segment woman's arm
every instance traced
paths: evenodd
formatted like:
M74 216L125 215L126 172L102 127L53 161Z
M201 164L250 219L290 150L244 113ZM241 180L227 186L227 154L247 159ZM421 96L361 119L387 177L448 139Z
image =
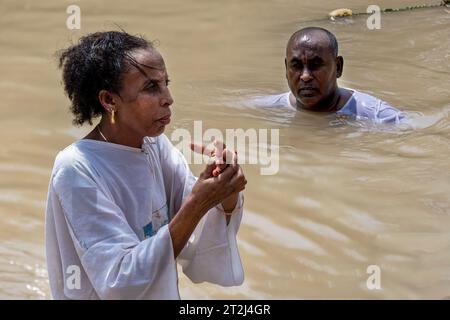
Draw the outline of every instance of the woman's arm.
M172 299L178 296L176 265L170 233L167 225L160 228L155 235L144 240L140 240L135 232L129 224L124 212L114 202L92 175L77 164L68 166L57 171L51 181L46 217L53 222L55 236L51 239L58 242L58 246L47 246L49 257L60 257L61 261L57 263L64 273L67 266L75 265L82 269L81 278L81 291L88 290L91 285L100 299ZM77 290L67 287L66 280L57 278L56 286L62 286L60 290L66 297L78 297Z
M226 168L218 177L213 177L212 172L216 166L214 163L207 165L207 166L195 184L191 192L182 205L180 209L169 224L169 229L172 239L175 259L177 257L186 244L194 230L204 215L212 208L221 203L226 199L234 199L236 192L242 191L245 186L237 176L240 170L236 163L232 166ZM235 202L230 204L225 210L233 210L237 202L237 196Z
M186 223L182 216L191 214L195 212L201 212L202 218L197 222L198 216L194 218L188 218L188 227L179 233L173 232L174 242L178 242L175 238L184 234L181 244L186 243L177 257L178 262L183 266L183 272L195 283L205 281L225 286L238 285L242 283L244 276L243 268L240 259L236 240L236 236L241 222L243 210L243 193L238 191L244 189L246 181L241 168L237 165L239 175L235 174L233 178L240 181L240 187L235 189L226 199L217 200L202 208L209 208L207 212L186 209L186 213L182 211L183 206L190 207L192 196L198 194L198 181L203 179L202 174L197 180L193 175L183 155L170 141L165 135L160 135L158 139L162 167L166 192L172 219L175 226L175 218L179 215L179 224ZM198 203L200 198L209 199L210 187L208 187L204 189L204 196L192 198ZM235 207L231 216L225 216L223 205L228 209ZM221 178L209 175L206 182ZM174 251L177 251L176 244L174 244ZM237 197L238 203L234 202Z

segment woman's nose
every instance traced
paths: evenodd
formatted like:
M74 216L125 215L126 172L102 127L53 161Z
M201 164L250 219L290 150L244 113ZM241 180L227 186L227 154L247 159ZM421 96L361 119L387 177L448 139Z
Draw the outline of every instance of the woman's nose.
M163 98L162 96L161 104L162 106L166 106L167 107L173 104L174 101L171 95L170 91L168 87L166 87L164 94Z

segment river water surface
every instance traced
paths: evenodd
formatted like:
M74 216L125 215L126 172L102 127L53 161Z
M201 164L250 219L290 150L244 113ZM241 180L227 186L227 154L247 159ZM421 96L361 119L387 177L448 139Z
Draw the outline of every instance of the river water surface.
M169 137L175 128L193 129L193 121L202 120L203 128L279 129L279 172L274 175L260 175L260 165L243 164L249 182L246 191L246 208L238 239L246 276L244 285L233 288L223 288L208 284L195 285L181 275L180 286L181 298L258 299L360 298L377 299L406 298L442 298L450 296L450 107L449 90L450 68L450 9L438 8L383 14L381 30L368 30L365 15L333 23L325 18L335 8L347 7L362 13L373 1L252 0L246 1L175 0L99 1L2 0L0 4L0 90L1 104L0 133L2 140L0 151L0 299L50 299L44 250L44 214L48 182L55 154L91 129L73 129L54 53L86 33L117 28L115 23L131 33L139 33L159 42L158 48L165 58L172 83L173 119L166 132ZM383 99L409 114L412 123L406 127L382 128L358 122L338 123L325 116L246 107L238 102L259 95L287 92L284 70L284 47L292 32L307 25L326 27L337 36L346 63L340 85L367 92ZM75 3L81 7L81 30L68 30L66 7ZM366 285L369 265L377 265L381 271L381 290L369 290ZM424 1L380 1L376 3L383 8L410 6ZM192 168L197 174L202 167L197 165Z

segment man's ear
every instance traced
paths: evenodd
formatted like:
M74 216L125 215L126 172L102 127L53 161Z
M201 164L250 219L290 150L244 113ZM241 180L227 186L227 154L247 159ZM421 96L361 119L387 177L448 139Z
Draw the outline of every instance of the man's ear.
M115 98L114 97L109 91L105 90L101 90L98 94L98 97L100 104L104 107L107 112L111 112L112 110L117 111L116 108Z
M342 56L338 56L337 58L336 56L336 74L337 78L340 78L342 75L343 74L344 60Z

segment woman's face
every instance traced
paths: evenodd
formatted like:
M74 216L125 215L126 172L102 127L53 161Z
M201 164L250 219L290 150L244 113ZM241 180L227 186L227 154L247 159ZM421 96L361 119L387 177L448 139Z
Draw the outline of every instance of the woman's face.
M170 121L171 112L170 107L173 102L168 86L168 76L162 56L155 49L138 49L129 54L138 62L139 69L133 66L123 75L122 82L122 88L119 93L120 97L116 94L115 97L117 115L116 122L120 127L120 131L135 136L157 136L163 133L165 127Z

